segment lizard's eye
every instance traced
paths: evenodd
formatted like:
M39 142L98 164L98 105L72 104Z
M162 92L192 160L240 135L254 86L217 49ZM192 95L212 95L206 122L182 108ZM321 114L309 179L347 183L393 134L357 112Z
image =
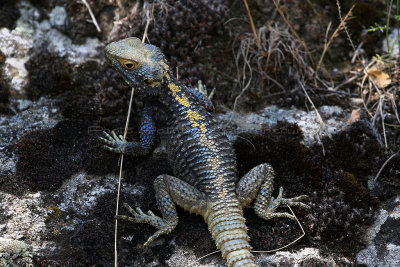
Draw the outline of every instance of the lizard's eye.
M138 62L131 60L121 59L119 60L122 65L125 69L131 70L137 67L138 66Z

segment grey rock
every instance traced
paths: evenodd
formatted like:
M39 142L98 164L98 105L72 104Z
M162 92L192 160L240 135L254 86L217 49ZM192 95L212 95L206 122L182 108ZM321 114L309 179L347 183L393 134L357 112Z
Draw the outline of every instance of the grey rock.
M324 120L325 130L322 126L314 109L308 112L293 107L290 109L283 109L273 105L266 108L260 112L246 115L242 115L232 112L217 115L218 119L222 122L223 128L225 128L231 141L234 141L241 132L259 132L267 127L271 127L276 126L279 121L298 124L303 133L304 137L303 141L304 145L309 146L320 142L321 138L326 136L330 136L347 126L345 118L350 115L338 106L322 106L320 109L324 116ZM274 133L277 134L291 134L289 133Z
M50 23L52 26L60 30L65 30L68 24L68 16L65 8L61 6L57 6L53 8L49 15Z
M29 266L32 262L32 256L29 251L31 246L21 241L4 238L0 237L0 262L1 266Z
M400 266L400 195L393 200L389 200L384 206L391 207L389 210L381 209L380 213L377 217L374 224L369 228L365 237L368 244L366 248L360 251L357 255L357 260L359 264L363 264L369 267L380 266L385 266L389 267L394 266Z
M388 37L389 42L389 46L391 49L391 56L392 58L396 58L399 57L399 49L400 45L398 39L400 29L396 28L392 30ZM382 50L387 53L389 52L389 51L386 38L382 40Z

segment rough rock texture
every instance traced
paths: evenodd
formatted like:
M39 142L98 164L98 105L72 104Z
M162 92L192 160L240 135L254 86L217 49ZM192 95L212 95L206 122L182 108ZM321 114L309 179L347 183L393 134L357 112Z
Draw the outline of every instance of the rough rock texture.
M357 262L362 266L398 266L400 263L400 243L398 237L400 234L399 230L400 228L400 195L388 201L380 211L373 225L368 230L365 236L365 240L368 244L366 248L357 253Z
M236 140L238 134L242 132L248 133L252 132L262 134L265 129L271 128L270 134L282 135L286 134L291 135L302 134L303 138L302 143L308 146L315 144L321 144L321 139L325 137L330 136L338 131L338 129L343 129L347 126L346 121L349 114L341 108L337 106L321 106L319 109L319 113L325 118L325 128L322 127L315 111L310 111L308 112L294 108L288 109L280 109L275 105L264 108L261 112L249 114L245 116L241 116L233 112L229 112L219 115L219 119L225 123L221 126L226 128L232 141ZM296 124L299 128L296 132L274 132L272 128L276 126L280 122L284 122L292 124ZM233 132L229 134L229 129L233 130Z

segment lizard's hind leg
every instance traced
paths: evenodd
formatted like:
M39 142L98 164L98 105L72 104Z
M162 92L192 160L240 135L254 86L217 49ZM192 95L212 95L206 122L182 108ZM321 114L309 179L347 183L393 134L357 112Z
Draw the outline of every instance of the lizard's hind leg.
M133 216L132 217L124 216L119 216L116 218L132 221L136 223L147 223L157 228L159 230L151 236L143 245L146 246L163 234L168 234L175 228L178 222L178 217L174 203L174 202L181 206L185 209L198 214L202 214L206 207L206 199L200 191L183 181L175 177L168 175L159 175L154 182L154 186L158 207L162 214L162 218L149 211L145 213L139 208L133 209L125 203L124 205L130 212Z
M290 198L282 198L283 187L281 187L277 198L272 197L274 173L274 171L270 164L265 163L255 167L246 174L238 183L236 187L237 196L242 206L243 207L255 200L254 205L255 213L260 217L266 220L277 217L284 217L292 219L295 219L293 215L286 213L275 212L278 207L282 205L297 206L304 208L309 208L309 206L301 202L309 197L304 195L298 197Z

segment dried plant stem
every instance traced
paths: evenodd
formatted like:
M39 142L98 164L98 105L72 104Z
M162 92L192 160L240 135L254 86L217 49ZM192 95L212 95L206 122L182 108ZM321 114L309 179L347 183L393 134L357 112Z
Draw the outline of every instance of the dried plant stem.
M347 36L347 37L354 52L356 52L356 47L355 46L352 40L349 32L345 24L343 24L343 27ZM339 1L340 0L336 0L336 2L338 10L340 21L344 21L343 20L341 12L341 7ZM354 54L357 55L356 53Z
M305 236L305 232L301 224L296 216L290 206L287 205L287 206L291 212L299 226L302 231L302 235L299 237L295 239L295 240L284 246L273 250L263 251L253 251L251 252L258 253L270 253L278 251L288 247L295 243L299 240Z
M247 13L247 14L249 18L252 29L256 42L258 48L261 49L260 43L259 40L255 26L253 21L252 16L247 3L247 0L243 0Z
M146 13L146 24L144 32L142 39L142 43L144 43L145 39L147 39L147 34L149 25L151 21L151 17L149 13L151 11L147 10Z
M273 2L277 10L282 18L288 26L291 32L301 44L304 48L306 52L313 67L315 66L315 64L312 57L310 52L307 46L306 45L297 33L293 28L290 23L285 16L283 12L276 1L277 0L273 0Z
M120 165L117 194L116 207L116 211L115 216L117 217L118 216L119 206L120 192L122 176L123 162L124 156L125 155L121 154L119 163ZM132 88L129 105L128 112L123 136L125 140L126 139L131 113L133 98L134 92L134 88ZM115 219L115 225L114 246L114 266L117 267L118 265L118 256L117 243L118 221L119 220ZM147 16L147 22L146 26L145 31L142 38L142 42L143 44L147 36L147 32L149 23L151 21L150 16Z
M322 129L325 131L326 129L326 127L320 114L315 106L313 102L309 96L303 84L299 79L298 82L302 88L309 102L310 102L316 113L317 118L320 124ZM326 130L326 134L331 138L330 134Z
M384 138L385 148L387 148L388 147L386 134L384 118L383 112L383 108L382 108L384 100L384 95L380 96L379 102L377 110L377 114L379 112L382 122L382 129Z
M318 71L325 55L327 51L327 50L335 37L336 37L339 31L344 27L345 23L348 19L350 16L352 11L355 6L356 5L353 5L348 12L344 19L342 20L341 21L339 25L331 36L329 40L324 46L324 48L319 61L316 68L316 72Z
M101 28L99 26L90 6L86 0L81 0L84 5L85 5L88 10L91 17L92 21L96 28L98 32L101 32Z
M249 87L251 83L253 73L249 58L248 57L249 55L250 45L251 44L247 43L246 47L242 46L241 47L240 53L242 54L244 60L243 67L243 82L245 82L246 77L245 73L246 68L248 68L250 72L249 76L250 74L249 80L245 86L243 88L237 97L235 98L233 107L233 111L235 111L238 103L239 98L242 96ZM238 60L239 56L238 55L235 59L235 60L237 66L238 71L239 69L238 64Z
M374 180L375 181L377 180L384 168L388 163L391 160L400 153L398 152L395 153L388 158L383 164L375 177Z
M122 176L123 162L124 156L125 155L121 154L119 163L120 167L118 183L117 196L116 207L116 211L115 216L118 216L119 206L120 192ZM115 267L119 266L118 265L118 258L117 243L117 239L118 221L119 220L115 219L115 225L114 246L114 263ZM124 139L126 139L127 133L130 117L132 106L134 92L134 88L132 88L131 94L128 111L125 128L124 131Z

